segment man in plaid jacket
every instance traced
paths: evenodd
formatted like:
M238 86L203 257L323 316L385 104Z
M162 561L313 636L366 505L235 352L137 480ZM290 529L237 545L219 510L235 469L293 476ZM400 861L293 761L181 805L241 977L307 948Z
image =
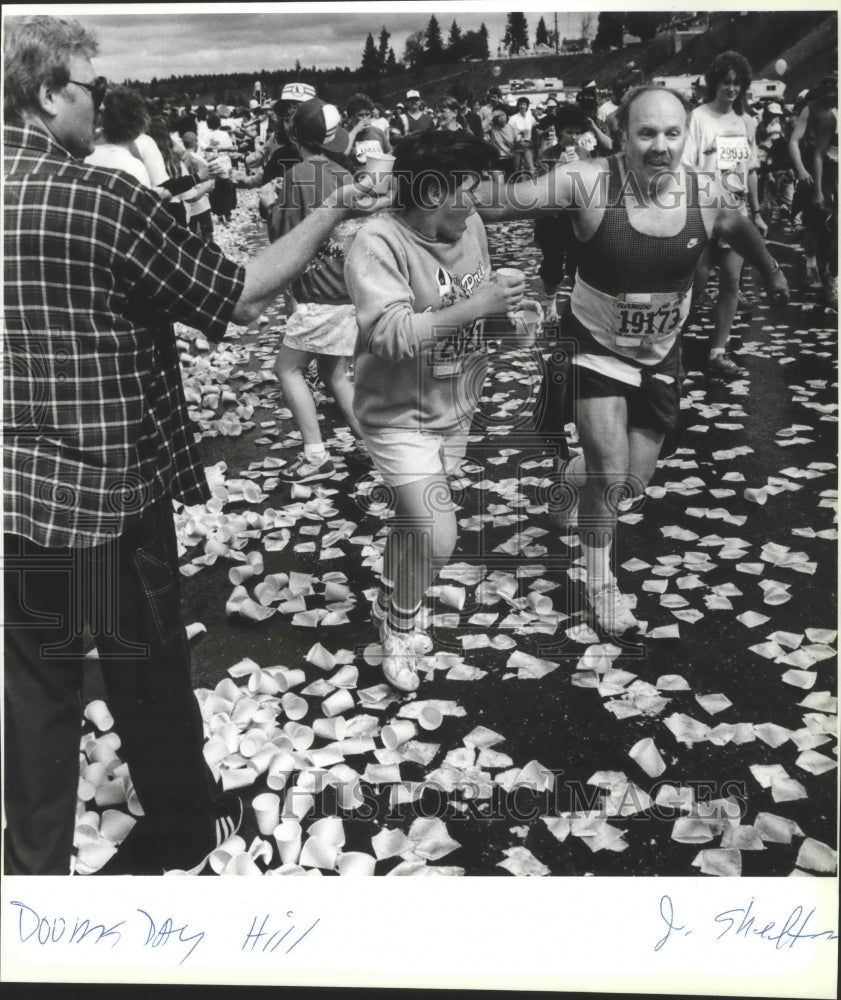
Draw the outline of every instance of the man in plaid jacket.
M45 15L6 19L4 63L5 285L4 365L5 733L5 872L12 874L66 874L70 870L78 778L83 641L87 631L96 641L111 712L144 814L107 871L143 874L195 867L241 821L242 805L216 796L202 754L203 730L191 684L189 656L179 604L179 577L172 503L199 504L209 496L183 394L172 321L184 322L218 341L229 323L249 323L303 269L335 226L352 211L374 210L384 201L354 185L341 188L295 230L242 268L173 220L161 199L125 173L83 164L93 145L95 115L108 85L91 64L98 42L80 23Z

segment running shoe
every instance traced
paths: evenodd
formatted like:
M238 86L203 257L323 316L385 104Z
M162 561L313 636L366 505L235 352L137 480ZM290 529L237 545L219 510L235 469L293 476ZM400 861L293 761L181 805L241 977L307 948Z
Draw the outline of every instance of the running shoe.
M740 366L725 354L722 354L708 359L707 366L707 371L709 375L726 379L746 378L748 374L746 370Z
M383 657L382 668L386 680L397 689L408 692L415 691L419 685L419 678L417 674L417 664L422 655L415 646L415 638L418 633L406 633L392 632L384 621L381 631Z
M816 266L806 266L805 275L803 285L803 290L814 291L819 290L823 287L822 284L819 271Z
M616 581L611 581L594 593L588 592L588 598L597 623L602 630L611 635L620 635L630 630L639 628L639 623L632 611L627 597L620 592Z
M301 452L298 457L289 465L277 471L277 475L281 478L292 482L304 483L331 478L335 471L333 463L327 455L321 460L311 458L305 452Z
M433 640L425 631L428 626L428 615L423 607L416 617L413 631L406 633L393 633L388 624L387 614L383 613L376 601L372 604L371 613L372 621L377 624L383 646L387 635L396 634L408 639L414 652L419 655L425 655L431 652L434 647Z

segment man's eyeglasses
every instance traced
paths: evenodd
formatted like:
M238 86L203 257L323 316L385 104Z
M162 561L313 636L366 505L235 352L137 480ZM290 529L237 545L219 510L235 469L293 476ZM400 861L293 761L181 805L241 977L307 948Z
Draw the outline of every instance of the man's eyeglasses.
M94 107L94 110L98 110L102 103L108 88L108 80L103 76L99 76L91 83L73 80L67 81L88 90L91 95Z

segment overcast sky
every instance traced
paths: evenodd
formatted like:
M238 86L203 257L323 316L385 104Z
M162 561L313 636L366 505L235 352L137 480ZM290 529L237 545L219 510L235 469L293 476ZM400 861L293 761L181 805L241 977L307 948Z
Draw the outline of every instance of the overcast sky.
M439 3L249 4L122 4L117 7L104 4L37 5L37 12L76 16L95 30L102 48L94 67L114 82L193 73L223 73L254 69L292 69L298 59L304 67L328 68L336 66L358 68L368 32L377 40L383 24L391 34L390 43L399 62L408 34L425 28L433 12L438 17L445 43L454 18L462 30L477 30L482 22L487 25L492 56L503 37L509 4L487 0L483 3ZM531 45L541 13L551 31L554 14L532 2L532 10L525 9ZM579 34L581 14L558 13L560 37ZM34 13L32 4L26 10L6 4L3 13Z

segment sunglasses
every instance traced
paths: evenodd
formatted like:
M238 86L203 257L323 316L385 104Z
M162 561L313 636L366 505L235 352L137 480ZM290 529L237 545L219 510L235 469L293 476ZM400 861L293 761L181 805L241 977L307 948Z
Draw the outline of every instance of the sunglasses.
M103 76L99 76L91 83L73 80L67 81L85 89L90 93L93 102L94 110L98 110L102 103L108 88L108 80Z

